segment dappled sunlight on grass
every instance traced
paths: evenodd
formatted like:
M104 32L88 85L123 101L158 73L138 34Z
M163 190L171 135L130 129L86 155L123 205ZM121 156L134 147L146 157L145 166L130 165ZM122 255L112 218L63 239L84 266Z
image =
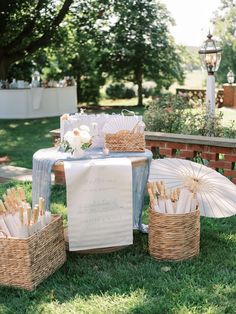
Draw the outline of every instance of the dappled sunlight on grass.
M20 124L11 124L13 123L9 124L9 128L13 128L14 129L20 126L18 125Z
M218 111L223 112L223 122L225 126L231 124L232 121L236 121L236 109L232 109L224 107L216 110L220 110Z
M105 293L101 295L92 295L87 298L82 297L84 296L77 295L73 298L67 301L60 303L56 300L50 304L50 309L55 313L63 314L64 313L101 313L105 314L116 313L131 313L140 307L145 303L145 295L143 289L139 289L129 294L123 295L116 294L112 295ZM36 308L39 312L45 309L41 304ZM62 298L64 294L65 300L68 293L67 291L62 291Z
M201 242L200 255L190 260L179 262L156 261L148 255L148 236L136 231L134 233L134 244L120 251L108 254L82 255L71 253L67 255L68 260L64 266L44 282L33 293L5 287L0 287L0 313L58 313L65 314L74 313L97 314L115 313L138 314L204 314L235 313L236 303L236 216L228 218L218 219L201 218ZM8 121L0 120L0 142L5 144L1 146L1 155L7 155L12 159L12 164L30 168L33 153L38 149L52 146L49 131L59 127L59 117L54 118L14 121ZM64 227L67 223L66 192L65 186L53 185L51 193L51 208L53 213L62 214ZM31 183L10 182L6 184L0 184L0 199L7 188L15 186L23 186L26 191L27 202L32 202ZM146 196L142 222L148 223L148 199ZM120 109L111 109L110 111L120 112ZM232 118L232 113L227 116Z
M125 107L130 106L128 107L133 107L137 106L138 102L138 98L136 97L129 99L110 99L104 98L99 101L99 106L112 107L112 106L117 107ZM145 104L152 98L144 98L143 101L144 105ZM81 106L85 106L88 104L84 103L81 103Z
M0 124L1 128L0 133L0 142L5 144L1 146L0 154L9 156L11 160L11 164L22 167L31 168L32 166L32 156L37 150L42 148L51 147L52 143L49 131L59 127L59 117L54 118L45 119L19 120L0 120Z
M7 131L3 129L0 129L0 136L4 136L7 135Z
M39 286L33 293L5 287L0 287L0 313L61 313L65 314L70 313L101 314L112 313L149 314L176 314L180 313L197 314L210 313L214 314L233 313L236 307L236 241L235 237L236 223L236 216L225 219L217 219L201 218L201 247L199 256L192 259L181 262L156 261L148 255L148 236L134 231L134 244L122 250L108 254L80 255L71 252L67 256L68 260L63 267ZM53 212L62 214L66 224L66 191L64 186L53 185L51 197ZM23 183L12 182L0 185L0 199L7 188L18 185L24 186L26 190L27 201L31 201L31 183ZM145 198L145 208L148 208L148 198ZM143 216L147 219L147 211Z
M49 123L49 120L43 120L42 119L41 124L45 124Z
M67 210L66 206L61 204L55 203L51 203L51 208L52 212L56 214L60 214L62 216L63 220L63 223L65 227L67 224Z

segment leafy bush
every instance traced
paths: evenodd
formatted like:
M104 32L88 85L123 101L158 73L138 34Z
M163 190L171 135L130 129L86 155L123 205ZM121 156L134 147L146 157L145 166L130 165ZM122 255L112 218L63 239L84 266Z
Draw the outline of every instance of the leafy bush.
M219 113L213 118L209 119L208 116L204 110L201 111L194 109L192 104L183 96L179 96L166 94L161 96L147 105L147 109L144 114L144 120L149 131L164 132L181 134L211 136L222 137L235 138L236 134L236 127L234 121L229 127L224 127L222 121L223 117L223 113Z
M126 87L125 84L121 83L113 83L115 84L110 84L106 89L106 93L109 98L116 99L129 99L135 97L135 91L131 88Z
M124 98L126 99L130 99L136 96L135 93L135 91L131 88L125 87Z
M99 100L100 96L99 86L96 81L88 79L85 79L82 81L81 82L79 90L79 101L82 102L92 103L93 104L97 104Z

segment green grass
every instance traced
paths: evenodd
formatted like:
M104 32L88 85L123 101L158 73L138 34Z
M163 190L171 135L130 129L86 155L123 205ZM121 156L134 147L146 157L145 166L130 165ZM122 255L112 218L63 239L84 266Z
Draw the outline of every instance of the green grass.
M236 110L234 109L229 108L225 107L221 108L220 107L219 111L223 112L224 116L223 117L223 122L225 126L230 124L232 120L236 121Z
M105 99L105 98L100 100L99 105L102 106L128 106L133 107L137 106L138 100L138 98L136 97L129 99L118 99L114 100L110 99ZM144 98L143 101L144 105L145 104L151 99L145 98Z
M89 105L85 108L85 112L88 113L106 113L110 114L114 113L119 114L124 110L126 109L133 112L137 115L141 115L144 113L145 107L143 106L138 106L133 104L129 105L123 100L122 99L120 103L120 100L110 100L110 105L106 105L105 103L109 103L105 99L103 104L103 100L101 100L101 103L95 110L93 105ZM112 102L115 105L111 105ZM126 114L125 111L124 114Z
M201 247L199 256L185 262L157 262L148 255L147 236L136 232L134 234L134 245L115 253L96 255L78 255L74 253L67 254L67 261L64 266L53 275L42 283L34 292L28 292L17 289L5 287L0 287L0 314L7 314L15 313L20 314L54 313L63 314L75 313L100 314L121 313L144 314L148 313L161 314L197 314L209 314L236 313L236 217L224 219L201 219ZM55 185L52 190L52 211L62 213L65 219L65 188ZM12 182L0 185L0 197L9 186L16 186L20 183ZM27 189L27 199L31 201L31 183L21 183Z
M193 70L195 71L185 73L185 80L183 85L179 85L181 84L175 82L174 85L173 83L169 89L170 92L174 93L176 92L176 88L188 88L192 89L197 88L205 88L206 86L206 78L207 76L205 72L200 70Z
M21 120L0 120L0 157L5 155L9 156L11 160L11 164L16 166L30 168L32 167L32 157L35 151L41 148L44 148L52 146L52 141L50 136L49 131L53 129L59 128L59 118L58 117L54 118L33 119Z
M108 313L151 314L209 314L236 313L236 217L224 219L201 219L201 247L199 256L185 262L157 262L148 255L148 237L135 231L133 245L119 252L108 254L83 256L71 253L67 254L68 259L64 266L53 275L42 283L35 292L28 292L17 289L5 287L0 287L0 314L63 313L72 313L104 314ZM9 155L13 164L30 168L33 153L38 149L51 146L49 131L59 126L59 118L9 121L0 120L0 155ZM52 186L52 212L62 214L66 225L66 201L65 188L60 186ZM27 199L31 202L31 183L23 183L12 182L5 184L0 184L0 198L9 186L21 185L26 189ZM147 222L147 213L145 209L144 214L144 222ZM148 201L146 198L146 210ZM232 118L232 114L227 115Z

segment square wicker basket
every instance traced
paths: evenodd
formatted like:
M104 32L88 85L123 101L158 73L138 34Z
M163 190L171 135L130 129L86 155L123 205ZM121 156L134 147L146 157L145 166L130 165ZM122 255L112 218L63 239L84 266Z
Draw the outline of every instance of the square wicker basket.
M159 213L149 208L149 232L148 236L149 248L149 252L151 256L158 260L183 260L188 259L195 256L199 254L200 236L200 214L199 210L194 211L189 213L181 214L167 214Z
M52 215L52 220L50 224L45 227L39 232L25 239L11 238L0 238L0 285L12 286L22 288L31 291L35 289L37 285L57 270L66 260L65 244L63 230L63 226L61 217L57 215Z
M144 133L136 133L125 131L119 131L118 133L112 134L105 134L105 147L109 149L110 151L115 152L144 152L145 150L145 140Z

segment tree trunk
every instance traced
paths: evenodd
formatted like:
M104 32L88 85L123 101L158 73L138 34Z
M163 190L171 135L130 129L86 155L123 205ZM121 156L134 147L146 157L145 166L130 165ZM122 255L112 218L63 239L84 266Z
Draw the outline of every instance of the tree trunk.
M0 80L5 80L7 79L7 75L8 71L10 65L6 58L2 58L1 60L0 58Z
M136 78L136 79L138 87L138 104L136 105L141 106L143 105L143 95L142 80L142 72L141 70L137 73Z

